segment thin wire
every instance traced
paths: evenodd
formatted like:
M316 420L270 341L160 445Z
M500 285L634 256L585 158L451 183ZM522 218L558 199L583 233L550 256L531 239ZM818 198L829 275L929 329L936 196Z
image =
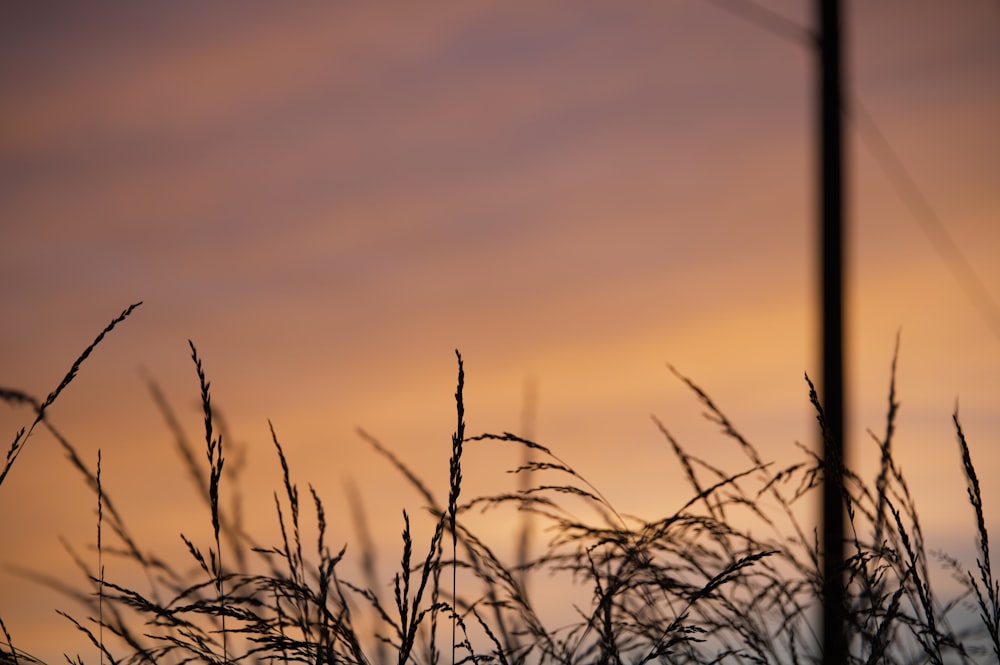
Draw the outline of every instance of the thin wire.
M816 43L817 36L814 31L782 15L756 3L751 0L704 0L729 13L755 25L759 28L783 40L800 45L811 47Z
M1000 340L1000 306L937 214L899 157L860 100L855 96L853 100L853 113L847 113L849 121L853 115L858 120L854 124L860 136L887 176L896 192L949 269L960 286L996 337Z
M967 297L996 337L1000 340L1000 306L960 248L872 117L855 93L851 98L856 118L854 126L900 198L938 253ZM723 10L782 40L813 48L818 38L815 32L751 0L704 0ZM849 122L853 115L845 109Z

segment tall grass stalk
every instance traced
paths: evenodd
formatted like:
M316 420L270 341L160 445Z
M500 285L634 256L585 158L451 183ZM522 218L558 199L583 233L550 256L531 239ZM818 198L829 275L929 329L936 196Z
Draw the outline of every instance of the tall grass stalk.
M967 571L968 587L975 596L981 620L985 627L989 636L993 652L1000 663L1000 581L993 578L990 557L989 541L980 485L971 457L971 453L958 417L958 408L956 404L953 420L962 457L962 467L968 484L967 495L976 517L978 549L976 565L979 573L978 582L971 571Z
M209 466L209 495L215 550L209 550L211 565L211 573L214 577L216 592L220 606L224 604L223 577L223 558L220 537L219 485L224 464L222 434L215 435L209 383L193 342L189 340L189 345L199 381L204 420L206 448L206 454ZM220 617L223 646L223 662L228 664L228 634L226 628L226 612L223 608L219 613Z
M457 575L458 567L457 545L458 539L456 526L457 522L458 504L461 488L462 475L461 470L461 457L465 434L463 390L464 386L464 368L461 355L456 349L458 365L458 383L455 395L457 415L456 431L452 434L452 453L450 463L450 487L448 503L449 524L452 538L452 599L458 599ZM457 615L453 609L452 618L451 653L452 665L455 665L455 648L457 640Z

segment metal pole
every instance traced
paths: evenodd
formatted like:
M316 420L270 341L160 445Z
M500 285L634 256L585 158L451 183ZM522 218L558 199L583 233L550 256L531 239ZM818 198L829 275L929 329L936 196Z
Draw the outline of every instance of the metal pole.
M822 402L828 431L824 441L823 540L823 665L846 665L848 650L848 634L845 628L844 522L843 483L845 409L844 405L843 318L843 166L840 8L838 0L817 0L820 22L819 41L820 92L819 109L820 139L820 240L822 299Z

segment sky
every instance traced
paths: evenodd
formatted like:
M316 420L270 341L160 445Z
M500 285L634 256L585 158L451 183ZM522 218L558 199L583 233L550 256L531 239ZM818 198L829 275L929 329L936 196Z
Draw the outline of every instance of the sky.
M295 482L313 484L327 504L334 542L355 541L345 496L356 485L387 566L396 560L402 508L416 512L421 500L356 432L359 426L388 446L443 495L455 418L456 348L464 359L468 433L525 431L561 455L623 511L652 518L674 511L691 496L652 415L696 453L721 464L745 465L668 364L703 387L769 461L796 460L795 442L818 443L804 373L818 379L816 231L815 60L806 38L812 24L811 3L789 0L757 3L782 21L740 12L749 2L637 1L626 2L300 3L9 3L0 8L0 304L0 385L44 397L104 326L131 303L144 303L103 341L50 411L50 419L94 466L100 448L104 484L146 547L183 561L180 532L208 543L211 521L174 449L173 436L147 387L155 381L193 441L203 440L198 381L187 340L196 345L228 433L232 488L243 492L248 526L264 539L274 536L273 492L281 485L268 422L286 450ZM871 479L878 450L867 431L884 432L893 346L899 333L897 453L917 501L930 546L971 558L973 527L951 417L957 405L984 488L988 527L999 527L1000 501L989 481L1000 473L1000 344L995 303L1000 297L1000 130L1000 7L994 2L886 1L847 4L848 140L848 432L852 461ZM59 538L93 559L96 500L50 436L37 431L0 489L0 614L18 646L53 662L91 647L54 609L74 610L73 602L17 573L28 569L79 584L83 579ZM509 488L517 458L481 447L467 450L464 492ZM8 440L33 414L4 404L0 416ZM918 193L901 193L893 159L902 164ZM958 265L972 268L986 296L973 294ZM947 253L940 227L962 254Z

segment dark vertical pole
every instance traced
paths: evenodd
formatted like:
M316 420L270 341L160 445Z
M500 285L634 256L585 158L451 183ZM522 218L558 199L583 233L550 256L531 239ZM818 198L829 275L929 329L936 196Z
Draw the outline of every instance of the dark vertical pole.
M819 40L820 91L819 108L820 136L820 239L822 298L822 402L829 432L824 442L823 541L823 665L846 665L848 650L845 622L844 557L844 505L842 501L844 449L843 441L845 414L844 402L843 321L843 176L842 105L840 9L838 0L818 0L820 25Z

